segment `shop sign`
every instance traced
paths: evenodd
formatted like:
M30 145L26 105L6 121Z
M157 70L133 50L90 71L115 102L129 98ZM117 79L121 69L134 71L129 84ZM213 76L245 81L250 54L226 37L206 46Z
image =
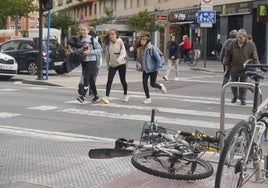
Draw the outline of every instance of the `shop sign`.
M252 8L253 8L252 2L244 2L240 3L228 4L222 5L222 14L221 14L222 16L226 15L243 14L248 14L252 12Z
M173 11L169 13L168 17L168 21L171 23L181 22L194 21L196 20L196 16L198 9L191 9L189 10Z

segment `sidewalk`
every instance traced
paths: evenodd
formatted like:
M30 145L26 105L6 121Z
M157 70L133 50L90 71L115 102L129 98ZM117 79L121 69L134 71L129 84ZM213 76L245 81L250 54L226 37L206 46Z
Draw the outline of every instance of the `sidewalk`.
M80 78L80 75L78 76L71 74L73 73L67 73L69 74L57 75L48 75L48 79L38 80L37 74L36 76L25 74L19 74L12 78L12 80L17 81L21 81L26 84L46 85L51 86L71 87L72 88L76 87L79 82ZM206 63L204 60L200 60L196 66L194 67L190 67L186 64L183 63L179 65L180 70L181 69L186 69L196 71L213 72L218 73L222 73L223 71L222 64L219 62L212 60L206 60ZM136 82L141 82L141 74L135 70L135 63L132 59L128 63L128 68L127 73L128 81L129 83ZM97 85L105 85L107 81L107 74L99 74L98 77L97 81ZM100 70L100 72L104 71L108 72L106 70L106 66L104 63ZM114 79L114 83L120 83L120 79ZM44 77L45 79L45 74Z

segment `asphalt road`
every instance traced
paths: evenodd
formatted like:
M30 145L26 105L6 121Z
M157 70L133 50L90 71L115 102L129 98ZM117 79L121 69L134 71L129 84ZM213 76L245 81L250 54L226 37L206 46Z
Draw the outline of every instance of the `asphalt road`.
M198 129L214 135L219 128L221 84L222 74L218 71L194 70L185 65L181 65L180 80L176 82L171 80L166 82L159 78L159 82L164 82L169 92L165 95L154 89L150 89L153 103L149 105L143 105L144 95L140 82L135 80L140 78L134 70L134 66L130 64L129 74L134 75L129 83L130 102L126 103L121 102L122 92L121 84L115 81L111 93L111 104L90 104L91 97L87 97L85 104L79 104L75 99L77 92L77 82L81 73L79 69L67 75L55 75L52 71L45 82L63 82L61 86L53 86L30 84L24 83L23 80L34 81L33 77L23 74L10 81L0 81L0 150L1 154L0 161L0 187L55 187L59 188L66 187L82 188L93 187L175 187L179 184L185 187L212 187L215 175L205 180L193 182L188 182L169 180L154 177L140 172L133 167L130 162L130 157L125 157L109 159L89 159L87 154L90 149L97 148L114 148L114 140L121 137L138 140L144 121L150 121L151 108L156 108L160 111L155 115L159 125L175 130L179 129L187 131L192 131ZM247 117L252 103L252 94L248 92L248 105L230 104L231 94L229 90L226 94L226 128L230 128L237 122ZM99 82L98 89L101 96L105 94L105 69L101 69ZM216 169L217 155L212 154L206 158L213 161ZM264 96L267 92L267 83L265 80L262 87ZM67 85L63 83L68 77L72 80Z

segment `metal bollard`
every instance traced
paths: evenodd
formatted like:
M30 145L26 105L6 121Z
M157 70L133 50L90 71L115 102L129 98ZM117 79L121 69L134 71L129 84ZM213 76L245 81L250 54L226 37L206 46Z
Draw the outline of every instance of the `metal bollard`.
M265 178L268 178L268 151L266 155L264 155L264 169L266 170L265 174Z

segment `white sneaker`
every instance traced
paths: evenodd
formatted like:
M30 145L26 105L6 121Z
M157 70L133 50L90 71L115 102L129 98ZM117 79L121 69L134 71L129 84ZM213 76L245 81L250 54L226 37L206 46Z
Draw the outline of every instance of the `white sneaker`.
M128 102L129 100L129 96L128 95L124 95L122 99L123 102Z
M148 98L142 102L144 103L142 104L150 104L151 103L151 99L149 98Z
M164 85L162 83L158 85L162 86L161 87L161 92L164 94L168 93L167 92L167 91Z
M163 79L166 81L168 81L168 76L164 76Z
M175 76L174 81L178 81L179 79L180 78L176 77Z

